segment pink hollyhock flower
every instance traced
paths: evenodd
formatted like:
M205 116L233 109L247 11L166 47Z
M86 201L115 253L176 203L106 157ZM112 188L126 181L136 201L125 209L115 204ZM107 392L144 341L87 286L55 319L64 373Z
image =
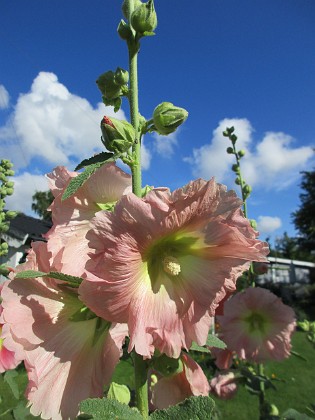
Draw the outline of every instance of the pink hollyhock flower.
M227 344L228 350L236 352L237 356L241 359L257 362L261 362L272 359L277 360L282 360L290 355L291 343L291 336L295 328L295 315L293 310L288 306L282 303L280 299L268 290L258 287L254 288L249 288L242 292L236 294L224 304L224 316L217 316L220 327L219 337Z
M190 357L183 352L180 358L183 364L183 370L181 373L168 377L163 377L157 381L152 388L152 394L151 401L154 408L159 409L165 409L172 405L174 405L192 396L207 396L209 393L210 387L207 379L199 365Z
M78 172L69 172L65 167L59 166L51 173L47 175L50 188L55 198L50 208L54 225L45 237L49 239L48 248L51 252L55 268L60 270L61 264L64 273L81 276L85 262L88 258L85 252L87 246L87 242L85 236L89 228L89 221L98 211L110 208L122 195L131 191L131 176L122 171L113 163L108 163L99 168L77 191L74 195L63 201L61 199L63 194L71 179L77 176ZM76 256L74 265L73 260L74 254Z
M114 322L128 322L130 337L129 351L135 346L136 353L150 358L156 348L170 357L179 358L182 347L189 349L193 340L200 345L205 345L211 321L218 303L225 295L227 290L234 290L237 278L249 267L251 260L264 261L268 252L268 245L256 239L257 234L240 211L241 202L233 191L227 192L225 186L216 183L214 179L208 182L199 179L172 193L166 188L152 190L142 199L132 194L124 195L117 204L113 213L98 212L92 222L93 229L86 235L91 249L90 258L86 265L86 281L81 284L79 294L88 307L99 316Z
M210 382L210 393L211 393L218 397L222 399L229 399L233 398L237 391L237 386L234 373L232 372L226 372L228 373L216 375Z
M29 279L14 278L4 286L2 293L3 301L3 318L5 322L3 335L9 348L19 347L19 351L24 356L29 382L26 392L33 416L40 415L45 419L74 419L79 412L78 404L87 397L102 397L104 385L109 383L114 369L120 357L122 344L127 333L126 325L117 324L113 325L95 316L79 300L75 289L68 287L66 283L47 278ZM32 269L49 272L47 244L43 242L35 242L29 254L28 261L17 269L17 271Z
M18 365L23 359L14 351L9 350L6 346L5 340L2 337L2 331L3 325L4 324L0 323L0 373L2 373L6 371L6 370L13 369L18 366ZM0 320L3 310L2 306L0 303ZM0 283L0 292L1 293L4 283Z
M234 353L228 349L221 349L213 347L210 348L211 354L211 355L215 357L215 362L216 366L220 369L224 369L224 370L228 369L232 366Z

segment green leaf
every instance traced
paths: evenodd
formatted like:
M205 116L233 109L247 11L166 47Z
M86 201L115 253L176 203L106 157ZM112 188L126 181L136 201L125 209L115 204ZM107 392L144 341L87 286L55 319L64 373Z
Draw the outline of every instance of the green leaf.
M118 401L105 398L100 399L89 399L85 400L80 403L80 410L83 415L92 415L93 420L118 420L143 420L143 418L137 409L132 409L126 405L118 402Z
M225 349L226 348L226 344L216 336L210 333L208 336L207 340L206 345L210 347L216 347L221 349Z
M113 160L113 157L109 159L108 160L95 163L88 166L86 166L85 170L77 176L73 178L72 178L64 192L62 196L62 200L64 200L70 197L96 172L97 168L98 169L107 162Z
M294 409L291 408L287 410L282 414L280 418L282 420L312 420L312 418L305 414L299 412Z
M113 160L114 154L112 153L106 152L102 152L90 158L86 159L85 159L79 164L76 166L75 171L77 171L81 169L90 165L102 162L106 162L114 160L114 158Z
M24 279L31 278L43 277L47 275L47 273L39 271L33 270L27 270L23 271L16 273L15 278L20 278Z
M165 410L158 410L154 412L150 415L150 419L159 420L172 420L176 419L185 420L211 420L213 411L215 404L213 400L209 397L191 397L183 402L175 406L173 406Z
M25 420L30 418L30 411L29 407L26 407L24 402L20 401L17 406L13 409L13 416L15 420Z
M194 351L206 353L210 353L210 350L206 347L199 346L197 343L193 342L191 347L189 351Z
M125 385L112 382L110 386L109 390L107 394L107 398L110 399L118 401L121 403L128 405L130 401L131 397L130 392L127 386Z
M9 386L13 394L16 399L19 399L19 392L18 385L15 380L15 379L18 375L18 373L14 370L9 370L5 372L4 376L4 380Z
M115 383L127 385L130 389L134 389L135 388L134 381L134 369L132 365L132 364L125 360L120 360L115 369L114 373L112 377L112 381L117 382Z
M47 273L39 271L31 270L25 270L27 271L22 271L17 273L15 277L16 278L28 279L40 277L47 277L56 279L61 280L66 282L70 285L77 287L79 287L79 286L83 280L81 277L72 276L67 274L52 271L52 272Z

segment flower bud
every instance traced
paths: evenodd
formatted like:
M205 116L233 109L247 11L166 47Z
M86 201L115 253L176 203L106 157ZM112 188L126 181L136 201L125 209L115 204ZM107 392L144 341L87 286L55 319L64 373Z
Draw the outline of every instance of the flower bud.
M128 6L129 0L125 0L123 1L122 10L123 14L127 20L129 20L128 11ZM140 0L133 0L135 9L136 8L139 7L142 3L142 1Z
M18 212L14 211L8 211L5 213L6 219L11 220L15 218L17 216Z
M118 26L117 31L119 35L123 40L127 40L131 38L132 36L132 32L128 24L123 20L121 20Z
M131 24L135 31L139 33L149 32L153 32L157 26L157 16L155 11L154 4L153 0L149 0L147 3L143 3L137 7L136 7L131 16Z
M171 133L176 131L176 129L188 118L188 113L185 109L174 106L171 102L163 102L156 107L154 111L153 116L154 125L158 132L162 135L167 135Z
M13 194L14 190L13 188L6 188L6 194L7 196L11 196Z
M237 185L241 185L241 181L239 177L238 176L235 180L235 184Z
M240 171L239 165L238 164L234 164L232 165L232 169L235 173L239 173Z
M230 136L230 140L233 142L231 143L235 143L237 140L237 136L235 134L231 134Z
M154 359L153 364L155 370L156 370L164 376L169 377L182 372L183 370L183 364L181 360L172 358L169 357L164 354L161 355L161 356Z
M127 84L129 80L129 75L128 71L123 69L119 67L118 66L115 72L115 76L114 80L117 85L122 86Z
M14 176L15 175L15 171L13 170L7 170L6 173L7 176Z
M250 220L250 224L253 229L257 230L257 223L255 219L250 219L249 222Z
M115 81L115 73L112 71L107 71L107 72L103 74L98 78L96 82L105 99L113 99L119 97L122 93L120 85L118 85Z
M13 188L14 186L14 182L13 181L9 181L5 183L5 186L9 188Z
M4 251L8 250L8 243L7 242L3 242L2 244L1 242L0 248L3 252Z
M116 119L111 117L111 118L105 116L101 122L101 126L103 142L107 150L111 151L115 153L122 153L128 150L132 145L135 139L135 133L134 129L132 125L126 121Z
M252 188L247 184L243 187L243 192L247 195L248 195L252 192Z
M228 147L226 150L228 154L234 154L234 151L232 147Z
M245 151L243 149L239 151L238 154L239 158L241 158L245 155Z
M7 223L1 223L0 226L0 233L4 233L8 231L9 229L9 224Z

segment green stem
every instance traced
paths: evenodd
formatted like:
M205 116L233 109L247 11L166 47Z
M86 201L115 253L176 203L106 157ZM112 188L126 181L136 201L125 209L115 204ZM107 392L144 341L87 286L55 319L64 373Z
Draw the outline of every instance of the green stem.
M132 192L139 197L141 197L141 143L141 139L139 123L138 83L138 64L137 60L139 48L138 40L133 30L133 38L128 41L129 61L129 72L130 76L129 91L129 99L131 122L135 130L135 137L132 149L132 163L131 167L132 175ZM139 355L134 351L135 393L136 391L136 403L137 407L144 419L148 419L149 412L148 399L148 377L147 364L143 359L143 357ZM134 0L128 0L128 13L129 21L134 8Z
M260 417L261 419L265 418L265 383L262 381L261 380L259 384L260 386L259 401ZM259 365L258 363L258 372L260 376L264 376L264 366L261 362Z
M136 399L136 403L137 407L144 419L148 419L148 396L147 363L144 361L142 356L135 353L134 354L135 378Z

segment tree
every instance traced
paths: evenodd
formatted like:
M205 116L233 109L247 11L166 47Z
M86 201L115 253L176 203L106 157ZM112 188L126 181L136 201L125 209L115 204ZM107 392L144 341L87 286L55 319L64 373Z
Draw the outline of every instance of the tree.
M296 229L300 232L301 236L301 245L307 249L311 250L315 250L315 181L315 170L308 172L309 171L302 172L302 178L301 187L304 191L300 196L301 203L300 207L297 211L292 214L293 219Z
M33 201L32 206L32 210L36 213L44 220L51 221L51 212L46 210L47 209L53 201L54 197L51 191L36 191L36 192L32 197Z

